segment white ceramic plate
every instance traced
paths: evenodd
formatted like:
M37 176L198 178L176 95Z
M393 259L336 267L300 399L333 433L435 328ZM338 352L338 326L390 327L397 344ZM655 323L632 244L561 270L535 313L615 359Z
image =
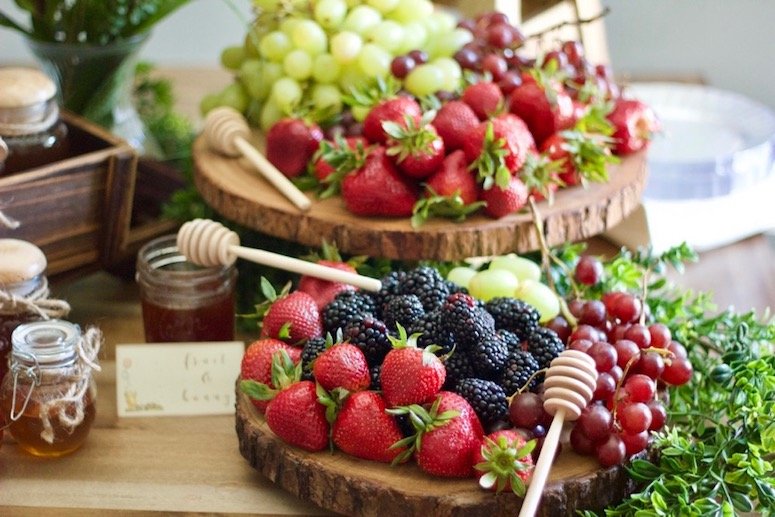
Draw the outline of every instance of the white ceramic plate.
M654 138L649 151L649 177L644 197L654 199L700 199L731 194L736 190L754 185L774 172L773 161L775 157L775 113L766 106L738 94L705 86L674 83L634 83L628 89L628 95L639 99L652 106L661 122L663 131Z

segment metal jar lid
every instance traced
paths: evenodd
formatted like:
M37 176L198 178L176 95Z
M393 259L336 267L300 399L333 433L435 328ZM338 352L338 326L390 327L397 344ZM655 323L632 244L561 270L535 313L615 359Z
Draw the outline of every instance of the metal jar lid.
M63 320L49 320L26 323L17 327L12 334L12 360L30 367L37 366L43 369L48 368L59 368L71 366L76 363L77 355L76 344L81 335L79 326Z
M30 134L48 129L58 117L58 108L55 101L57 89L53 81L41 71L33 68L15 67L0 68L0 136L11 136L22 133L27 128L31 128Z

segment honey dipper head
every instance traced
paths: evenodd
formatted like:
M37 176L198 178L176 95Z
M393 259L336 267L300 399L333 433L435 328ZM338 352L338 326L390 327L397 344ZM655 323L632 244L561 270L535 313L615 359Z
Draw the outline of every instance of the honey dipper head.
M230 246L240 244L238 235L221 224L212 220L202 219L194 219L183 224L177 233L177 242L178 250L191 262L198 265L208 267L233 264L237 257L230 251Z
M544 409L553 416L560 408L564 410L566 415L565 420L572 421L577 420L582 411L592 398L597 383L597 373L594 361L588 354L579 351L570 349L564 351L552 361L545 377L544 386Z
M247 123L241 113L230 107L223 106L212 110L207 114L204 124L203 133L208 144L212 149L227 156L236 157L240 155L240 152L234 143L235 137L241 137L247 140L250 136L250 130Z

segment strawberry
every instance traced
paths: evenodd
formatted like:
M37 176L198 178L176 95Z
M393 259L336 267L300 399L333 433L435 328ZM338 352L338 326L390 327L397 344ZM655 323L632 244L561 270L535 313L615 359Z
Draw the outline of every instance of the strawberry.
M549 200L550 203L553 202L553 196L555 191L561 186L562 182L559 177L559 173L562 168L562 162L552 161L550 157L534 152L528 154L527 159L518 176L523 182L527 188L529 193L537 201Z
M503 94L497 84L487 81L483 81L469 86L465 89L461 97L462 101L469 105L480 120L485 120L498 113L503 111L505 100Z
M508 185L510 177L522 167L529 151L535 148L535 143L526 125L519 117L509 114L501 114L491 120L482 122L470 132L466 136L463 148L467 159L473 168L477 171L478 179L483 181L483 188L487 189L496 184L504 187Z
M348 210L356 215L371 216L386 216L403 217L411 215L414 203L417 199L416 188L402 177L388 157L384 147L377 147L368 153L362 163L358 164L354 170L345 176L341 185L342 196Z
M315 124L299 118L285 118L272 125L266 136L266 158L285 175L290 178L298 176L305 171L309 162L317 150L324 136L320 127Z
M407 117L403 125L390 121L383 121L383 129L389 137L387 141L387 155L394 157L396 164L403 174L413 179L422 179L430 175L438 169L445 156L445 148L443 139L439 136L435 128L424 118L417 125L411 117Z
M465 103L461 101L455 100L444 104L438 112L432 123L435 128L444 141L446 151L450 153L455 150L462 148L465 140L465 136L475 127L479 125L479 120L473 110Z
M441 391L429 410L416 405L388 410L389 414L413 414L410 419L417 433L400 441L393 447L409 447L406 451L397 457L398 462L413 453L420 469L432 475L447 477L469 477L473 475L474 457L481 443L483 434L481 423L469 403L462 397L452 392Z
M370 110L363 122L363 135L369 142L382 144L386 143L388 136L384 130L383 123L389 121L401 125L405 124L407 118L413 121L416 125L419 124L422 114L422 110L419 104L412 98L404 96L399 96L388 100L383 101Z
M335 171L335 167L324 159L323 154L326 147L324 142L336 149L339 144L339 141L329 142L324 141L313 158L311 168L312 166L312 172L319 182L325 182L326 178ZM368 144L364 137L356 136L358 137L346 137L345 140L349 149L354 150L359 146L364 147Z
M339 282L333 282L306 275L304 275L300 278L297 290L307 293L314 299L319 311L322 311L325 306L332 301L337 294L346 290L354 290L353 286ZM348 263L340 261L324 260L317 260L318 264L348 272L357 273L356 269Z
M301 354L301 349L292 347L284 342L274 339L260 339L250 344L244 354L241 363L241 372L240 377L244 380L251 380L268 385L274 388L277 386L272 385L272 364L273 356L281 350L285 350L295 365L300 362ZM267 408L268 401L252 399L254 406L262 412Z
M332 436L334 444L347 454L363 459L388 463L392 462L405 451L405 447L391 448L393 444L402 439L402 434L394 418L386 412L386 403L379 393L372 391L359 391L350 395L345 401L337 416L332 428Z
M263 318L260 336L279 339L291 344L300 345L308 339L322 336L322 323L321 316L315 301L308 293L297 291L280 297L273 301Z
M613 135L615 142L614 153L618 155L626 155L646 148L654 132L659 131L659 124L654 112L650 107L638 100L618 98L615 103L613 111L609 114L608 118L615 128Z
M315 359L313 366L313 374L318 383L325 389L330 391L336 388L342 388L351 392L361 391L369 387L371 380L369 368L364 354L357 346L347 343L333 344Z
M457 150L446 156L440 168L426 181L426 188L425 197L415 204L412 225L418 226L431 216L451 217L459 220L481 208L484 204L477 201L481 190L476 180L475 174L468 168L464 152L461 150Z
M611 153L611 145L613 141L601 134L586 133L579 131L566 130L552 135L544 141L540 150L551 160L560 163L559 178L566 186L574 186L586 181L603 182L608 180L607 165L618 161Z
M431 401L438 393L446 378L446 370L440 359L433 354L435 347L430 347L421 350L416 347L416 336L408 338L405 330L399 323L398 328L399 338L388 336L394 348L388 352L382 364L380 379L383 395L387 404L391 407L413 404L420 404Z
M527 202L528 194L527 188L520 178L516 176L512 176L505 188L495 185L491 188L481 192L481 198L486 204L484 209L486 214L494 218L500 218L516 212L523 208Z
M300 381L292 384L278 393L269 403L266 412L266 420L270 429L285 442L308 451L320 451L327 447L329 440L329 426L325 413L325 407L318 402L318 397L314 383L310 381Z
M529 128L534 138L535 142L539 145L553 133L571 127L574 123L574 106L571 98L560 83L548 78L543 78L526 80L509 95L509 108L510 112L522 118Z
M504 429L492 433L484 437L480 447L475 451L474 458L475 468L479 477L479 483L482 488L490 489L498 493L502 492L507 486L519 497L524 497L526 491L525 486L532 472L533 462L531 454L537 441L526 442L522 435L512 429Z

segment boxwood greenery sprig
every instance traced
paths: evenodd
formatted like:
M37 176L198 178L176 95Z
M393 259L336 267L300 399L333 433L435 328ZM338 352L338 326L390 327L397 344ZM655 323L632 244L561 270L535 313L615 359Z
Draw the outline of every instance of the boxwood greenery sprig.
M605 264L605 277L602 285L592 287L582 286L584 298L589 299L614 289L643 293L653 318L669 327L674 338L685 345L695 373L689 383L672 390L668 406L669 426L655 436L652 445L655 460L637 459L628 466L628 472L639 484L639 490L618 505L604 510L607 516L724 516L753 511L766 515L775 515L775 477L773 470L775 451L775 324L769 315L759 316L752 312L736 314L732 309L718 313L708 294L679 290L663 277L668 264L680 270L684 262L697 259L694 253L686 244L657 255L648 250L633 252L624 251ZM569 246L557 251L557 256L572 266L578 259L583 247ZM561 275L556 275L556 287L569 293L571 288Z

